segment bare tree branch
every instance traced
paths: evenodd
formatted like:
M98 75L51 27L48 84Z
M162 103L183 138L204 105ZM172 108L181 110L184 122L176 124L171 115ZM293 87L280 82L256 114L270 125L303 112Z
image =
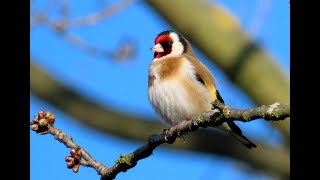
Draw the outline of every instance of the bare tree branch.
M86 150L82 148L73 141L73 138L68 136L61 130L53 127L55 119L54 115L49 112L43 113L45 112L41 109L31 122L31 129L41 135L49 133L55 137L55 139L64 144L66 147L71 148L70 152L71 156L68 156L65 158L68 163L67 166L69 168L73 168L73 172L78 172L79 168L79 164L85 166L94 168L99 174L105 174L105 170L108 168L102 164L98 162L93 158L91 156ZM81 160L81 158L83 158L86 160ZM77 151L74 154L73 151ZM75 160L79 160L76 163Z
M66 156L67 166L68 168L72 168L74 172L78 172L79 168L79 165L82 165L94 168L101 177L104 180L114 179L119 172L125 172L136 165L139 160L149 157L155 148L164 143L173 144L177 138L190 132L195 131L201 127L204 128L211 126L212 127L217 126L226 121L235 120L246 122L261 118L265 118L267 120L275 120L273 121L283 120L282 118L290 117L290 109L288 105L277 103L267 106L263 106L255 108L243 110L240 110L229 107L221 103L213 102L213 107L217 106L222 110L216 109L203 113L194 117L189 121L182 121L177 125L165 130L161 134L157 135L154 134L150 136L147 143L133 152L126 155L121 154L119 159L116 160L116 164L111 167L104 166L103 164L98 162L93 158L85 150L75 143L73 142L72 138L68 136L61 130L53 127L55 119L53 114L49 112L45 113L41 109L36 117L35 116L31 123L31 129L40 134L44 134L51 133L56 139L64 144L69 148L71 148L70 156ZM84 160L80 160L83 156Z
M130 5L135 0L124 0L117 4L110 6L105 7L100 11L93 14L87 15L83 17L81 17L70 19L68 15L69 15L69 11L70 9L68 1L63 1L59 7L61 19L56 21L51 20L43 21L39 21L39 19L43 19L48 16L50 8L51 9L55 4L56 6L56 1L52 0L49 0L46 7L42 11L35 9L34 5L30 6L30 11L32 15L33 13L33 18L30 19L30 27L34 27L32 26L40 24L45 24L48 22L55 24L60 27L60 28L65 29L72 27L76 27L89 26L94 25L111 16L119 12Z
M119 3L115 5L110 7L106 7L99 12L92 14L86 16L81 18L70 20L70 22L69 26L78 27L82 26L93 25L118 12L124 9L125 8L135 0L124 0Z
M106 58L114 59L120 61L134 56L134 47L130 40L127 44L122 44L115 52L93 46L83 40L81 37L71 33L68 30L73 27L81 27L86 26L93 25L122 10L135 0L124 0L114 5L105 7L99 12L94 13L80 18L76 18L72 19L69 17L70 5L68 0L64 0L59 4L54 0L49 0L46 6L41 10L36 9L33 4L35 3L30 2L30 9L31 13L30 22L30 29L38 25L44 25L48 27L56 33L57 33L62 37L68 42L77 47L92 55L101 57ZM50 19L49 15L50 11L53 7L57 7L59 11L60 15L60 20L54 20Z
M266 120L271 120L275 121L278 120L282 120L288 117L290 117L290 105L288 104L281 104L278 102L268 106L264 105L261 106L256 108L248 109L241 110L235 109L217 101L216 101L211 104L215 107L216 107L222 111L225 118L231 118L231 119L240 121L244 122L248 122L255 119L259 118L263 118Z

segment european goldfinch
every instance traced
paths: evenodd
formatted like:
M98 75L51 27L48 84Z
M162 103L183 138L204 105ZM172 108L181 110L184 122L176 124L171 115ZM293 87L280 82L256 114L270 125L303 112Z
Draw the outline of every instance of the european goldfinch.
M207 67L197 59L188 41L181 35L174 31L168 30L160 33L155 39L152 49L154 52L154 58L149 66L148 83L148 97L151 104L156 113L160 116L161 120L166 124L170 126L176 125L183 120L190 120L192 116L211 110L211 102L217 99L221 102L224 103L224 102L215 85L215 79ZM242 135L241 129L232 121L228 122L225 122L219 126L217 128L232 135L248 148L256 147L256 145Z

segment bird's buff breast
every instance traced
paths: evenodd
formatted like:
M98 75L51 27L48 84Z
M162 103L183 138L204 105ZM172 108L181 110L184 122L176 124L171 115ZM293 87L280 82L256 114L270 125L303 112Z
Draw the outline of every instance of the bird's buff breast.
M192 65L188 62L184 61L180 68L175 70L175 74L171 74L171 78L165 77L161 77L159 76L161 69L165 69L164 64L157 66L150 66L149 71L149 78L152 77L152 83L149 82L148 96L152 106L157 114L159 114L162 121L166 124L171 126L176 124L183 120L188 120L193 116L202 113L211 109L211 96L208 90L204 85L197 81L195 76L195 72Z

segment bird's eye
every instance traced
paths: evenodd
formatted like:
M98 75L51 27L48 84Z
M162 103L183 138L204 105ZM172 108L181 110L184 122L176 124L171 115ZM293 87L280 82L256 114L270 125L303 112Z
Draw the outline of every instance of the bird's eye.
M171 47L173 43L171 42L164 42L160 44L163 46L161 47L166 48Z

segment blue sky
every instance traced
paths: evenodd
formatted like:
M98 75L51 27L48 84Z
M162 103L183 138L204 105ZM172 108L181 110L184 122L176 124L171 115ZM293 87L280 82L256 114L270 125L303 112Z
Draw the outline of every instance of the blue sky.
M80 36L87 42L101 48L112 50L119 46L119 41L123 41L126 37L130 37L136 47L136 57L128 61L121 63L108 59L92 56L70 44L53 32L44 27L37 27L31 30L30 37L30 54L35 59L34 63L49 71L54 78L70 87L75 89L84 96L94 99L97 103L127 113L159 119L150 106L147 96L147 77L148 67L154 54L149 50L157 34L162 31L171 28L161 17L141 1L136 1L122 11L108 18L102 22L94 26L82 28L75 28L70 31ZM187 151L180 151L164 148L159 146L151 157L138 162L137 166L125 173L120 173L116 178L121 180L134 179L172 179L176 177L196 180L211 177L214 172L214 179L268 179L262 174L252 174L236 169L239 165L228 159L205 154L200 154ZM290 7L288 1L256 0L235 1L231 0L214 0L236 16L244 29L272 55L289 76L290 70ZM30 94L30 120L41 108L56 114L56 120L55 126L64 130L68 135L73 136L75 142L84 147L97 160L108 166L112 166L121 153L129 153L141 146L142 142L133 142L120 139L111 135L103 134L87 127ZM49 135L41 136L31 131L30 139L31 147L30 151L31 167L30 171L32 180L44 179L100 179L94 169L82 167L77 174L66 168L64 157L69 154L69 149ZM255 106L244 93L227 79L227 78L219 69L196 50L197 56L206 64L216 77L219 91L229 105L238 108L246 108ZM254 121L246 124L237 123L249 139L261 139L275 145L281 142L281 136L264 121ZM77 3L71 0L72 8L71 15L76 16L83 15L98 9L99 1ZM194 173L181 173L191 167ZM36 2L40 9L44 1ZM103 1L110 3L116 3L119 1ZM46 173L50 169L50 176Z

